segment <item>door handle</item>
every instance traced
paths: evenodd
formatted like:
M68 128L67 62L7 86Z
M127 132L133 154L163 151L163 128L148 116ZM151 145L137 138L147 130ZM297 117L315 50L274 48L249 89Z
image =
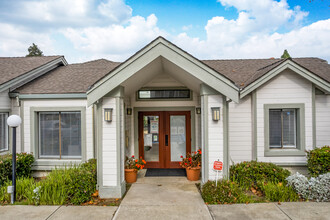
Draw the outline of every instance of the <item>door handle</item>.
M168 146L168 135L165 135L165 146Z

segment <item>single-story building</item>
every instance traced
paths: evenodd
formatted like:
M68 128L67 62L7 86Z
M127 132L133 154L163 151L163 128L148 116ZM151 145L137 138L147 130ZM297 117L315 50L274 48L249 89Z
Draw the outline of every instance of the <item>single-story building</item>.
M218 60L199 60L162 37L158 37L121 64L103 59L77 64L68 64L63 56L25 57L0 58L0 148L1 154L10 152L11 134L5 120L11 114L19 114L23 121L18 130L17 138L18 152L32 152L36 160L32 169L39 171L50 170L57 166L82 162L92 158L97 158L98 170L98 186L101 197L121 197L125 191L124 168L124 157L133 155L144 158L147 162L147 168L178 168L181 155L202 148L202 182L215 178L216 174L211 167L216 159L224 162L223 176L227 176L231 164L243 161L255 160L274 163L285 167L306 166L305 150L310 150L330 143L330 65L324 60L316 58Z

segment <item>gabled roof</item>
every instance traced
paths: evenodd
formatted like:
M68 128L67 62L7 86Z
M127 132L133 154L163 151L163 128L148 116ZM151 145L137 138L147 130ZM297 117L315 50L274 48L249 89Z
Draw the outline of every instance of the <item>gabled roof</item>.
M77 93L86 93L89 87L95 83L98 80L107 74L117 66L119 65L119 63L110 61L104 59L96 60L78 64L70 64L66 66L62 66L57 68L42 76L32 82L25 85L17 89L15 92L19 92L21 94L54 94Z
M244 59L222 60L201 60L206 64L235 82L235 85L242 89L243 89L261 77L269 72L273 69L284 63L286 60L290 60L295 63L298 64L305 69L319 77L330 83L330 65L325 60L317 58L294 58L292 59Z
M67 63L63 56L43 56L39 57L0 57L0 91L10 88L17 88L17 86L21 86L23 82L25 83L31 80L60 65L66 65Z
M77 93L92 94L97 87L104 87L105 90L99 93L96 97L106 93L105 89L117 87L121 82L120 80L125 80L132 74L140 69L157 56L161 56L170 61L186 68L189 73L198 79L207 78L209 85L220 92L237 100L236 96L239 92L241 98L248 94L278 74L285 69L289 68L317 85L322 90L330 93L330 65L324 60L318 58L260 59L242 59L220 60L199 60L162 37L158 37L133 55L124 62L120 63L102 59L79 64L73 64L56 68L28 83L15 90L21 94L60 94ZM16 78L39 68L43 64L52 62L57 59L65 59L60 56L54 56L50 57L42 57L0 58L0 72L1 76L0 80L10 79L10 76L17 76ZM181 63L177 63L179 59ZM218 84L214 82L222 82Z
M159 57L161 57L178 66L192 76L204 83L218 92L237 102L239 101L239 90L232 81L222 74L220 74L201 61L162 37L158 37L150 43L133 55L103 78L96 83L87 93L87 99L88 105L91 105L132 76L151 62Z

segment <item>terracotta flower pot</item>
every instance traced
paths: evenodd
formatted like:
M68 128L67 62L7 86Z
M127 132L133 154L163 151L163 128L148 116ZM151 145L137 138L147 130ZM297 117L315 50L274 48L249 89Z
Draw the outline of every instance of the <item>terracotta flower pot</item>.
M136 182L137 178L137 170L135 169L125 169L125 177L126 183L132 183Z
M199 180L200 176L200 169L202 168L198 167L193 167L195 168L186 168L187 178L187 179L191 181L195 181Z

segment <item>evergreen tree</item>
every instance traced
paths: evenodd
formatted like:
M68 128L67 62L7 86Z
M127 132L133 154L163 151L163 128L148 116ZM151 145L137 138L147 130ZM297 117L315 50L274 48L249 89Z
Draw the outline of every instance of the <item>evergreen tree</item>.
M281 57L282 59L291 58L291 57L287 50L285 49Z
M39 56L43 56L43 52L38 48L38 46L33 43L32 46L31 45L28 49L29 54L27 55L26 56L26 57Z

